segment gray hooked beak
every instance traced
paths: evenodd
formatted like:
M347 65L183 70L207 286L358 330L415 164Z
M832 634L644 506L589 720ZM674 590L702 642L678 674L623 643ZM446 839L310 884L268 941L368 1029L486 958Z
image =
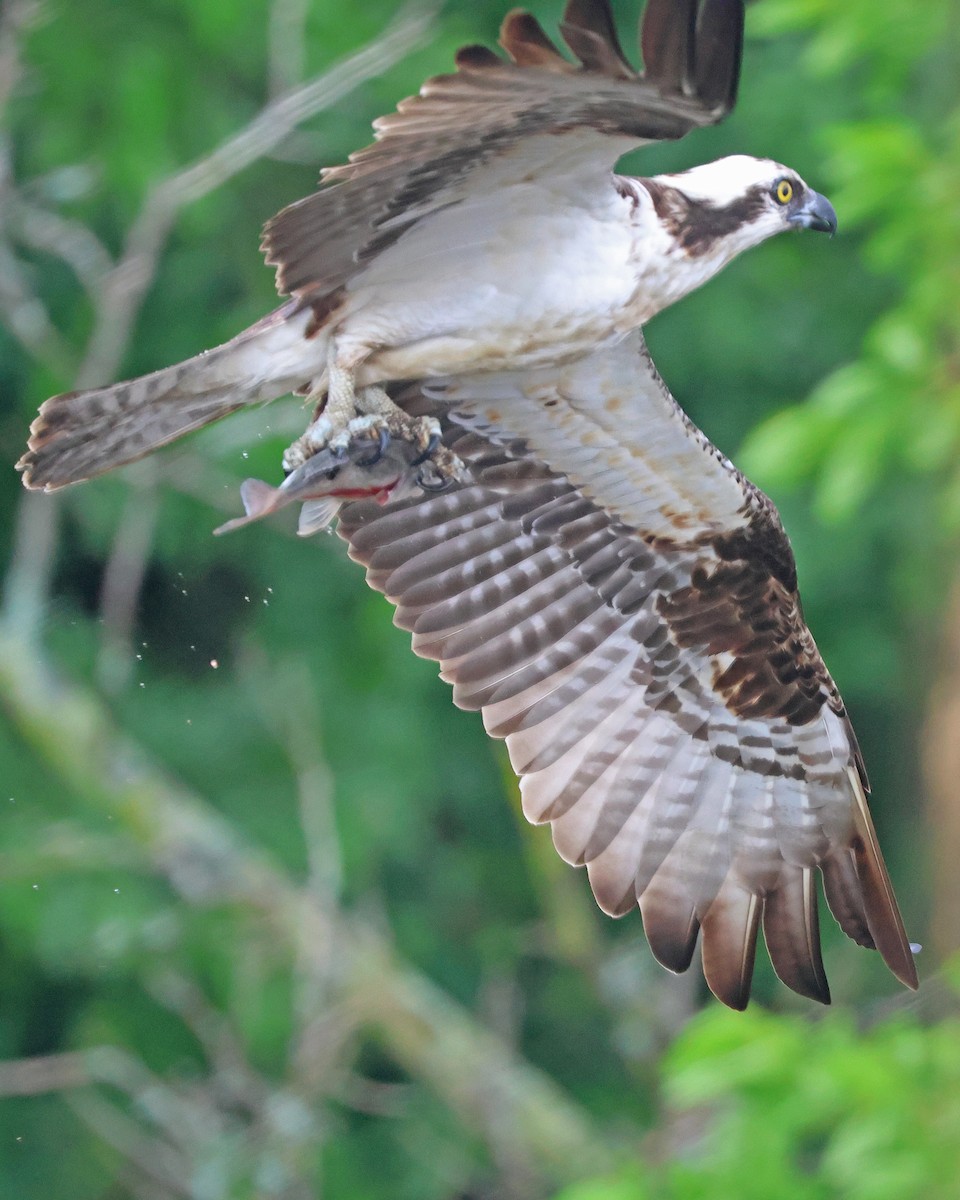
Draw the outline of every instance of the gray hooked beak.
M822 195L814 191L810 191L800 206L786 218L790 224L817 231L827 232L832 236L837 232L837 219L835 211L831 203Z

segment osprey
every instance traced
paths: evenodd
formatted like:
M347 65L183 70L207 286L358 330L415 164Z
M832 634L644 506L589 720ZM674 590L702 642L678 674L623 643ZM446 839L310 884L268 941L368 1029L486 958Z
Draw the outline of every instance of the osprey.
M321 190L282 211L267 224L263 244L281 291L294 299L222 347L129 383L55 397L43 405L21 465L27 486L51 490L140 457L155 448L246 405L296 391L314 397L318 418L284 459L291 469L330 441L404 421L381 385L393 381L563 362L615 342L706 281L743 250L789 228L836 229L833 208L789 169L768 160L736 155L677 175L645 180L619 177L610 169L625 151L718 121L734 103L742 45L743 0L650 0L640 33L646 72L639 76L619 48L607 0L570 0L561 30L580 65L565 60L530 14L513 11L500 32L510 63L479 46L459 51L456 74L428 80L418 95L375 123L378 140L343 166L323 171ZM434 421L406 419L406 433L431 456L443 479L458 467L436 439Z
M710 278L740 252L787 228L836 229L834 209L791 170L772 161L737 155L675 175L624 179L611 170L624 151L718 121L734 103L742 46L743 0L647 0L641 29L642 75L623 56L606 0L569 0L560 31L578 63L569 63L528 13L510 13L500 34L509 62L478 46L459 52L456 74L435 78L376 125L378 142L323 174L320 191L283 211L266 226L264 244L288 303L219 349L137 380L46 401L20 464L26 486L51 490L132 460L237 408L295 390L314 398L314 419L284 457L290 480L278 491L248 480L243 522L303 499L307 532L333 516L372 585L390 597L417 653L438 660L461 708L480 709L489 734L505 738L529 820L550 823L561 856L586 868L599 905L616 916L638 905L653 953L670 970L686 969L701 931L704 976L722 1002L745 1007L761 927L777 974L798 993L829 1002L819 945L816 872L841 928L862 945L876 946L899 979L915 988L916 970L866 806L867 775L844 706L801 615L793 557L775 509L684 416L652 365L639 328L652 316Z

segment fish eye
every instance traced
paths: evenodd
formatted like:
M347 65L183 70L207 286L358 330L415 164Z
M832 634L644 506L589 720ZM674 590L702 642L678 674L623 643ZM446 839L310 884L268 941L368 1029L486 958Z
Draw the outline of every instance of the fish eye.
M786 178L781 178L775 185L773 192L774 197L779 204L784 205L788 204L794 196L794 187L792 182Z

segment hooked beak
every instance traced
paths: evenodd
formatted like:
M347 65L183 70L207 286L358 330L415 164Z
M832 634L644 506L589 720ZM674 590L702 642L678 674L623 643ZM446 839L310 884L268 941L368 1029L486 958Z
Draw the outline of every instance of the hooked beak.
M810 191L800 206L786 218L790 224L800 227L818 231L826 232L833 236L837 230L837 219L835 211L831 203L822 195L814 191Z

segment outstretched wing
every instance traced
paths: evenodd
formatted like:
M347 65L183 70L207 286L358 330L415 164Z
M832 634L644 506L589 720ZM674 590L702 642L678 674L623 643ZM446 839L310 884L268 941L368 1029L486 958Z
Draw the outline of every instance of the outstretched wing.
M624 342L566 367L460 379L443 388L449 443L470 467L473 481L436 496L419 495L385 508L364 502L344 508L339 529L372 584L397 606L395 622L412 633L415 652L438 661L460 707L481 710L488 733L505 739L530 821L551 823L556 848L568 862L586 866L598 904L616 916L638 904L652 951L666 967L682 972L690 963L699 931L706 982L721 1000L738 1009L748 1002L757 933L762 928L777 975L798 993L826 1002L830 997L820 955L815 874L821 870L828 903L844 931L862 945L876 947L902 982L916 987L916 971L867 809L865 773L843 704L801 615L792 553L772 503L746 481L683 414L655 371L639 333ZM414 409L439 402L410 388L401 399Z
M594 188L624 152L646 141L678 138L692 128L718 122L734 105L742 46L743 0L647 0L640 41L646 71L638 75L620 49L608 0L568 0L560 31L579 63L571 64L556 48L533 17L519 10L507 15L500 34L509 62L482 47L470 46L458 52L456 73L427 80L418 95L401 103L397 112L375 121L376 143L352 155L348 164L323 171L320 191L281 211L265 228L263 246L269 263L277 266L278 290L318 303L335 293L363 263L429 213L464 198L471 188L485 189L522 176L535 182L560 173Z

